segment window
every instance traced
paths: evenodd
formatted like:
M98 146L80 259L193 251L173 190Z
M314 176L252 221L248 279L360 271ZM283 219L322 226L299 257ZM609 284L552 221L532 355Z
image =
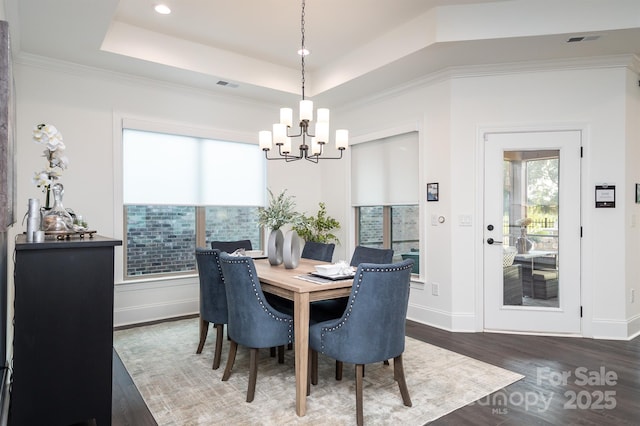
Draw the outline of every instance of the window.
M356 216L356 244L376 248L393 248L395 262L405 258L413 258L416 262L413 272L419 274L419 209L418 202L419 196L418 173L418 132L411 132L352 146L352 201Z
M553 251L558 251L559 161L559 151L554 150L534 151L505 151L504 170L504 197L503 234L509 236L508 244L514 247L521 233L521 222L526 218L529 223L526 227L528 240L534 242L536 250Z
M130 278L160 274L181 274L195 271L195 246L208 247L213 240L231 240L250 239L256 249L262 248L261 230L257 222L258 207L263 205L265 182L265 167L262 153L251 144L207 139L123 128L123 185L125 248L125 277Z

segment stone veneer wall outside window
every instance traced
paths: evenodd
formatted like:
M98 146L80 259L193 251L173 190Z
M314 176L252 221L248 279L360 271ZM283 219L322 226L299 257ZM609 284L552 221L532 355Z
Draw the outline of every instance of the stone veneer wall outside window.
M126 224L127 277L133 277L157 274L188 272L196 270L195 252L196 242L196 206L136 205L125 206ZM205 210L205 238L207 248L213 240L225 241L232 240L250 239L255 250L261 249L261 229L257 222L257 207L247 207L207 206ZM419 239L418 206L397 206L392 209L392 221L393 247L398 260L400 255L413 249L418 249ZM359 244L370 247L382 248L383 223L382 218L383 210L381 206L361 208L360 240Z
M262 230L258 223L258 207L206 207L206 243L209 248L211 241L231 241L248 239L251 240L253 249L258 250L262 249L260 237Z
M147 205L126 205L125 209L126 225L126 277L135 277L156 274L191 272L196 270L195 250L196 244L196 206ZM205 238L207 248L212 240L231 240L250 239L254 249L261 249L260 237L261 229L257 223L257 207L221 207L205 207Z
M192 206L185 206L141 205L137 206L127 205L125 209L126 225L127 277L155 274L182 272L195 270L196 220L196 208Z
M419 206L415 205L410 205L406 206L392 206L391 210L392 236L394 253L396 260L400 259L399 255L406 252L419 249ZM364 246L376 248L383 248L383 206L367 206L365 207L360 207L360 227L359 244Z

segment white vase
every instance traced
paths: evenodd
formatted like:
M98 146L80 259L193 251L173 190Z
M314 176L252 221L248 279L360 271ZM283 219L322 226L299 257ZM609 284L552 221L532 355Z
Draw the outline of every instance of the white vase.
M299 263L301 256L301 239L298 235L296 231L292 230L288 230L284 238L283 258L286 269L293 269L297 267Z
M521 233L520 237L516 240L516 246L518 254L528 254L530 250L532 250L535 244L530 240L527 237L525 228L521 228Z
M267 253L270 265L280 265L283 261L283 247L284 239L282 231L280 229L272 230L268 238Z

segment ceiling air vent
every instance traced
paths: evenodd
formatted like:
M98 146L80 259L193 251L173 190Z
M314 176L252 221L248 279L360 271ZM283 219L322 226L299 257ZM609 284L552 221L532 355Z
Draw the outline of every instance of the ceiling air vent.
M567 40L567 43L571 43L587 41L593 41L598 39L601 37L598 35L590 35L588 36L576 36L572 37Z
M228 82L228 81L219 80L216 84L222 86L226 86L232 88L237 88L238 86L238 84Z

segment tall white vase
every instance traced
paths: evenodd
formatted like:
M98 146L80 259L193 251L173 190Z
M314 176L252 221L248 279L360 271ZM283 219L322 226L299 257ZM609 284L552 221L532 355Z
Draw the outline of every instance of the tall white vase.
M288 230L284 238L283 258L286 269L293 269L297 267L299 263L301 256L302 242L296 231L292 230Z
M268 238L267 251L268 258L271 265L280 265L283 261L283 249L284 237L282 232L279 228L274 230L272 230Z

